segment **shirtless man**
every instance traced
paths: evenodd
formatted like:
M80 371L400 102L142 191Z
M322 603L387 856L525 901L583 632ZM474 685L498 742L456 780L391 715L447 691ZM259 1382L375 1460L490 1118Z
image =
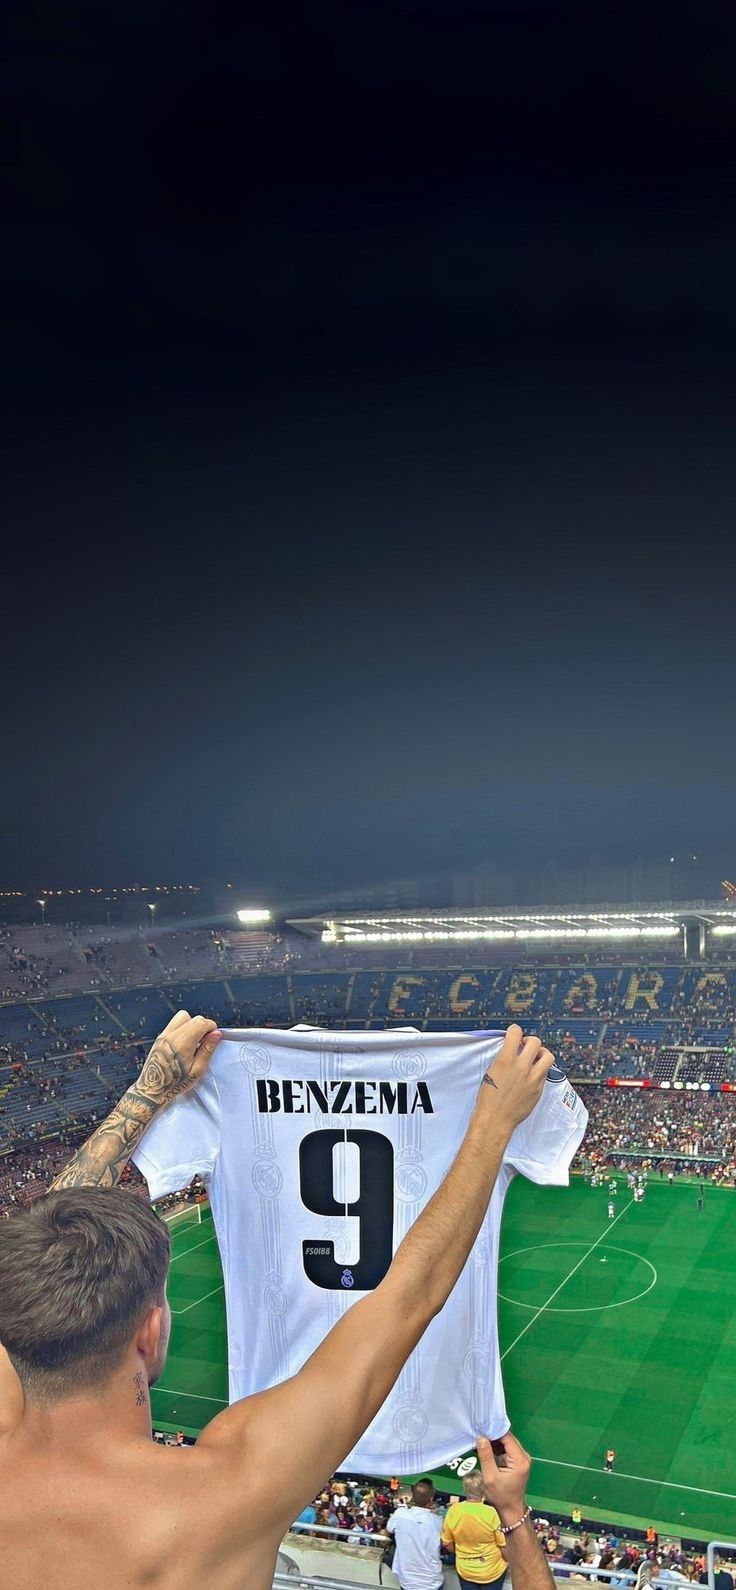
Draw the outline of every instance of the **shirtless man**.
M278 1547L288 1527L348 1454L385 1399L406 1360L450 1294L480 1228L508 1140L540 1097L552 1057L539 1040L512 1026L478 1096L463 1142L447 1177L403 1241L382 1284L350 1308L297 1375L270 1390L236 1403L213 1419L192 1448L177 1449L153 1443L149 1393L165 1363L171 1318L165 1291L169 1259L169 1233L147 1203L116 1186L130 1155L157 1112L203 1077L220 1036L213 1021L181 1011L156 1041L134 1085L34 1207L0 1224L0 1556L3 1590L211 1590L270 1590ZM518 1590L548 1590L551 1581L528 1520L520 1523L529 1460L511 1436L499 1469L486 1442L481 1453L484 1477L509 1535L509 1555Z

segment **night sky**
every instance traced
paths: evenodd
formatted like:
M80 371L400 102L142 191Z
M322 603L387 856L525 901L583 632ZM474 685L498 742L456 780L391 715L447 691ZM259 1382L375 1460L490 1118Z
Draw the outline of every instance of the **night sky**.
M526 3L522 0L314 0L308 5L13 0L7 10L2 81L6 196L3 203L3 705L0 885L78 884L228 878L285 896L493 862L661 859L682 848L735 856L733 727L736 273L733 9L725 4Z

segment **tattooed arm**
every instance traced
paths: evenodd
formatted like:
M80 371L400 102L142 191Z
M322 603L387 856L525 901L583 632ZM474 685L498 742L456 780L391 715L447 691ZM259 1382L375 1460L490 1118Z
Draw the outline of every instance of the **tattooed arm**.
M108 1188L116 1186L124 1168L146 1129L157 1114L178 1095L193 1087L204 1075L221 1035L213 1021L203 1017L190 1017L186 1011L180 1011L154 1043L136 1083L129 1088L106 1119L76 1153L52 1184L49 1191L75 1186L94 1186Z

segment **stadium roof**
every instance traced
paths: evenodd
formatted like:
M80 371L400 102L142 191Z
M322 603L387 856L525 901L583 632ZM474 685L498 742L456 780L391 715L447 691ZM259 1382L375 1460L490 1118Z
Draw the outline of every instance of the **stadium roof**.
M680 905L665 904L625 910L617 907L550 909L518 912L487 909L349 913L289 919L288 926L329 942L368 944L408 942L464 943L512 940L540 941L609 940L665 940L680 937L687 922L701 923L720 936L736 935L736 905L703 901Z

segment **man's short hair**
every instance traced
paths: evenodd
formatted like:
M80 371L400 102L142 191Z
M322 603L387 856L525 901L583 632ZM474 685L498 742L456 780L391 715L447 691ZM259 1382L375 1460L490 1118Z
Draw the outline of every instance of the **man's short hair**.
M474 1472L466 1476L463 1482L465 1493L468 1498L476 1500L483 1499L485 1492L483 1479L481 1472Z
M413 1504L422 1507L426 1507L430 1505L435 1495L435 1488L430 1478L424 1477L417 1482L412 1488L411 1496Z
M144 1199L120 1189L79 1188L54 1191L0 1225L0 1342L5 1347L29 1401L58 1401L85 1387L100 1387L119 1366L132 1336L150 1308L163 1304L170 1256L169 1229Z

